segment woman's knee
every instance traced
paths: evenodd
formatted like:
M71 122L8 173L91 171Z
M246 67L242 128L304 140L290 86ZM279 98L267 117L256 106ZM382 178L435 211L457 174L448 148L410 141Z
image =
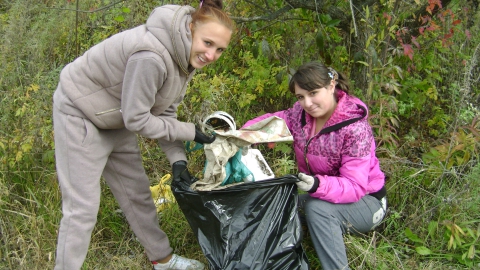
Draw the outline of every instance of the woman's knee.
M330 210L329 202L324 201L317 199L312 199L314 198L311 199L306 201L304 205L304 210L306 215L319 216L323 217L322 216L327 218L332 216L332 212L328 210Z

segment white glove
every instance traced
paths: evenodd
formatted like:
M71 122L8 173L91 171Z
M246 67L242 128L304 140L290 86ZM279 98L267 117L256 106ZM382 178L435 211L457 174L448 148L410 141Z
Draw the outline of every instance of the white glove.
M319 185L319 181L318 178L308 175L307 175L303 173L299 173L298 176L299 182L296 182L298 189L302 190L303 191L311 193L316 191L317 190Z

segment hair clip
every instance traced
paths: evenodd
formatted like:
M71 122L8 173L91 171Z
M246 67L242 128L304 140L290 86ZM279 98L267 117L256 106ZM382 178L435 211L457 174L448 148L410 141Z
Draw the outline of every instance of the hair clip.
M333 68L329 67L328 66L328 71L329 69L328 76L332 79L330 80L334 80L338 79L338 74Z
M201 0L200 2L199 9L201 9L204 1L205 0Z

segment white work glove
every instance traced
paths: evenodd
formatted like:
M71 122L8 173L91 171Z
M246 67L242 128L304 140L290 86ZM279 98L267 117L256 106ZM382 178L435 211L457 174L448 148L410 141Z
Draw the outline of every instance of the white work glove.
M306 192L311 193L315 192L318 188L319 186L319 182L318 178L302 173L299 173L298 176L299 182L296 182L296 184L298 188L299 189Z

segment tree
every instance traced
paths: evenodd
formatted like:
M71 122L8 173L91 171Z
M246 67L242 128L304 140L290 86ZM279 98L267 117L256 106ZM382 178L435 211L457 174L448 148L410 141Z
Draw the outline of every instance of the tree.
M260 21L267 21L267 22L297 19L304 20L305 18L295 16L294 11L298 9L308 10L318 14L328 15L334 21L339 21L337 26L343 35L344 45L352 48L350 55L356 59L353 60L364 59L364 50L368 39L358 33L373 32L367 28L371 27L371 23L362 24L358 22L364 20L366 11L375 11L378 16L383 13L390 17L388 20L388 29L401 29L408 30L402 32L405 42L409 43L412 37L418 36L420 27L423 23L420 18L427 16L433 17L433 16L447 7L451 0L430 0L420 5L409 5L402 0L388 1L362 0L338 1L287 0L283 1L265 1L246 0L245 3L252 12L247 16L237 16L245 13L245 6L234 3L235 16L232 17L236 22L242 24ZM391 33L386 33L381 40L376 41L383 44L383 48L381 48L380 61L385 62L389 48L394 48L398 46L398 40L392 38ZM365 68L355 68L350 75L360 89L364 89L368 88L368 81L365 75ZM323 46L328 50L328 44L324 44ZM421 1L409 1L413 3ZM411 14L408 18L404 16ZM327 58L323 60L330 62Z

